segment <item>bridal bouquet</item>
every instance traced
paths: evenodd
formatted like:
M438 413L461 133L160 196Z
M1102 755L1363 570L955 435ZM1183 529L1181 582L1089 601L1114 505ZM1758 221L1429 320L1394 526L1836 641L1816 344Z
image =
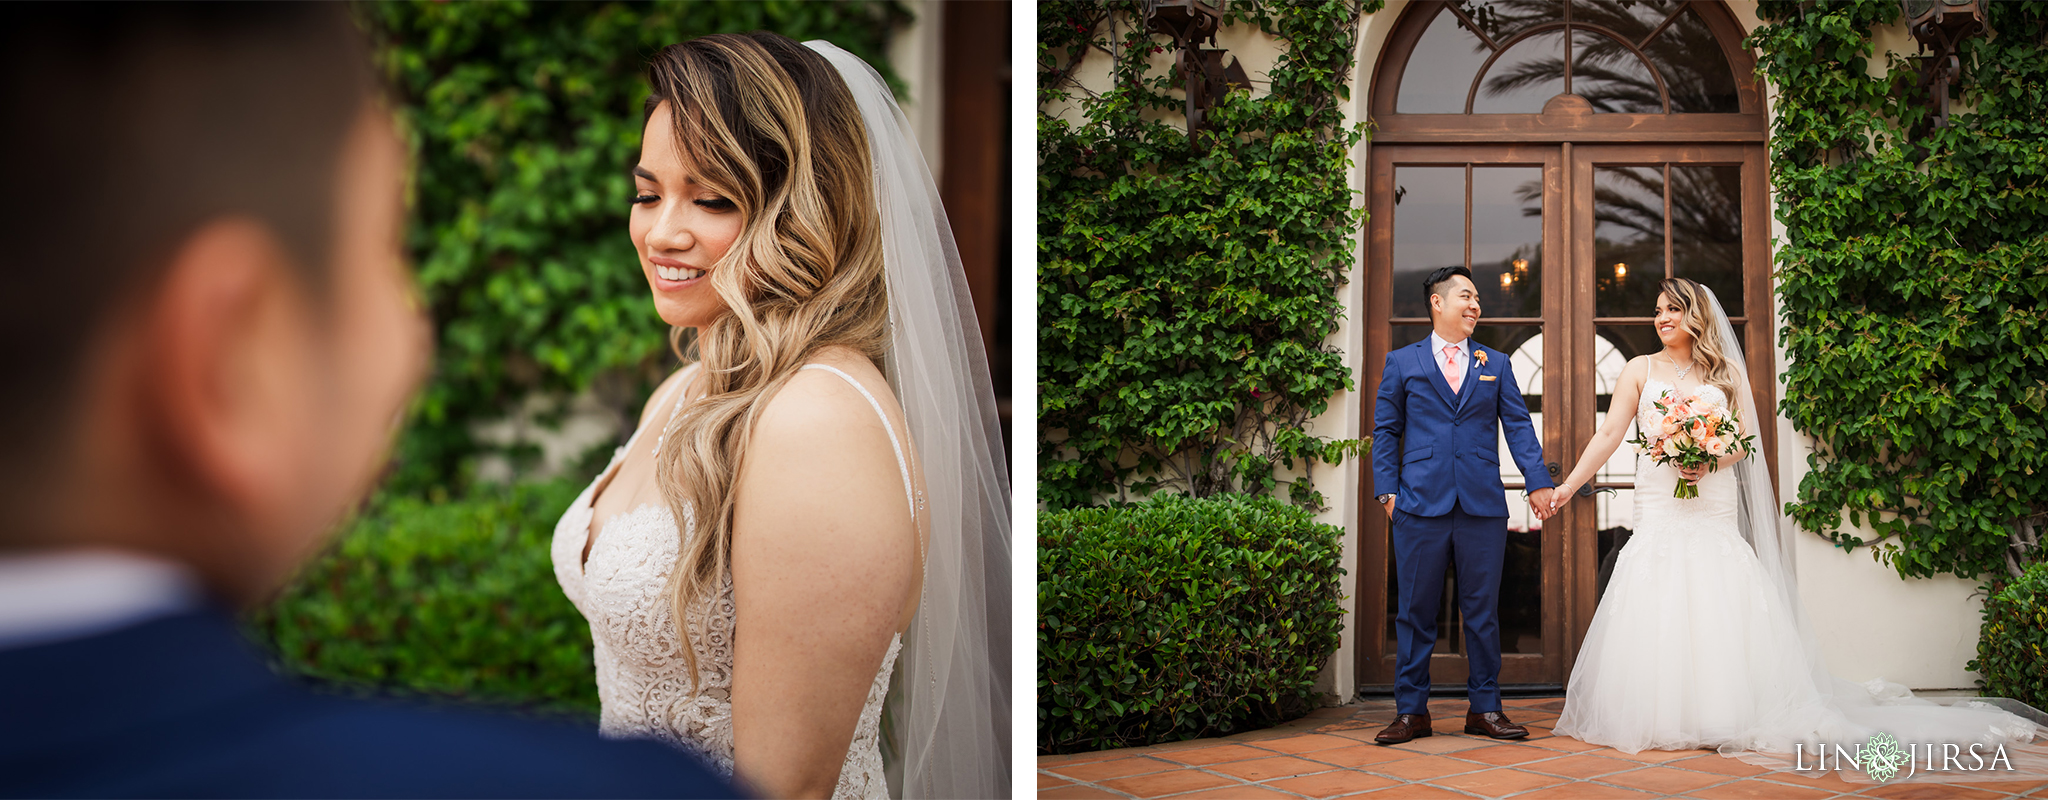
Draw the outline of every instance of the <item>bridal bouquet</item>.
M1720 458L1739 452L1747 454L1755 452L1754 435L1737 436L1733 414L1720 404L1694 397L1677 397L1667 390L1652 406L1664 416L1653 426L1653 431L1639 431L1637 437L1628 441L1660 465L1669 465L1683 469L1706 465L1711 469L1717 467ZM1680 477L1673 496L1682 499L1697 498L1698 490L1695 482Z

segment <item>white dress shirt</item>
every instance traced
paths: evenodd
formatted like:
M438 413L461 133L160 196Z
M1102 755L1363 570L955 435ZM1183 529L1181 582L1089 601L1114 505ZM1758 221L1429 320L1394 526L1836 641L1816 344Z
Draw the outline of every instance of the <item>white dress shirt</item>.
M0 649L17 648L106 633L133 624L199 607L203 596L192 573L181 565L128 552L103 549L70 549L0 555Z

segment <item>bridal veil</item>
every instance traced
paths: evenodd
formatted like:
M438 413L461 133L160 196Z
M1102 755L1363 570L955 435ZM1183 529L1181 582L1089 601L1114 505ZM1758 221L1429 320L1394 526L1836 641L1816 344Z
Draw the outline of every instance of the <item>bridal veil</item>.
M990 377L964 273L937 190L906 119L880 75L865 62L830 43L804 42L833 64L858 104L869 141L882 232L891 334L883 369L902 407L925 476L930 538L918 611L905 640L885 709L882 748L893 795L905 798L981 798L1007 796L1009 789L1009 548L1008 483Z

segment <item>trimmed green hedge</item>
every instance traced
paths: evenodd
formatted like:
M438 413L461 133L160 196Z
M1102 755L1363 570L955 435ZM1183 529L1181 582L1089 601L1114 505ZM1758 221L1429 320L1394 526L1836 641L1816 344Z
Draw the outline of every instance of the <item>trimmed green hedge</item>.
M1270 726L1305 714L1317 705L1316 678L1339 644L1342 623L1341 528L1315 523L1308 512L1268 496L1225 495L1202 499L1165 494L1136 504L1041 513L1038 547L1038 724L1040 753L1079 752L1212 736Z
M1968 664L1968 668L1981 674L1979 684L1986 696L2008 697L2038 708L2048 708L2048 657L2043 648L2048 646L2048 564L2036 563L2027 568L2022 576L1997 588L1985 602L1977 658Z
M250 615L251 633L270 648L284 671L347 687L520 706L539 711L595 718L598 709L589 627L559 589L548 551L554 524L586 482L580 477L504 488L480 488L466 499L437 501L406 495L382 495L360 514L322 556L309 563L274 602Z

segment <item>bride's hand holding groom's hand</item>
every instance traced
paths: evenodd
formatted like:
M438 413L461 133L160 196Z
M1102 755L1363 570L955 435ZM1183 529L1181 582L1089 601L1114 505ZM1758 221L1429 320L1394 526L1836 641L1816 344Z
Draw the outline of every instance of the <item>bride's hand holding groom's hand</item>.
M1558 496L1554 488L1544 487L1529 493L1527 499L1532 512L1539 520L1547 520L1555 514L1558 504Z
M1558 484L1550 495L1547 503L1550 515L1554 515L1561 507L1567 503L1576 491L1577 487L1567 482Z

